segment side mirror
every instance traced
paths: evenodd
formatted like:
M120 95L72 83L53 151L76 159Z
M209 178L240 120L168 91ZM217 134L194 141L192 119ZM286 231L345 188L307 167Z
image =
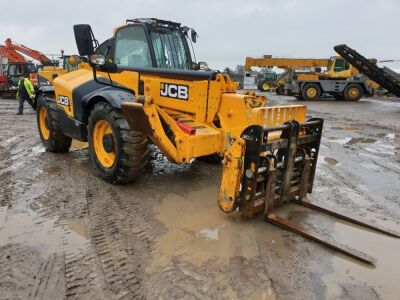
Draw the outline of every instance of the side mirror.
M101 66L105 65L105 56L100 54L90 55L90 60L91 64L99 66Z
M95 46L97 46L97 41L94 37L91 27L87 24L79 24L73 26L75 38L78 50L80 56L89 56L93 54L94 54Z
M195 43L196 43L198 35L196 31L193 29L192 28L190 32L191 36L191 40Z
M100 71L106 72L109 73L116 73L118 70L118 66L114 63L106 62L106 60L104 56L103 55L99 55L95 54L97 55L91 55L90 57L90 61L92 65L99 66Z
M199 62L198 64L198 68L196 69L201 70L209 70L209 67L207 63L205 62Z

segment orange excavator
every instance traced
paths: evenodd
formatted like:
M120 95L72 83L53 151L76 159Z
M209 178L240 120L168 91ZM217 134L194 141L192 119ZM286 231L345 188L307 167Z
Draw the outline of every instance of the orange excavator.
M11 97L15 96L18 82L20 76L29 77L31 81L37 82L36 67L33 63L27 62L24 56L17 52L3 45L0 45L0 96L5 97Z
M50 58L41 52L28 47L22 44L15 43L9 37L5 41L5 47L10 50L21 53L41 63L38 67L38 72L34 73L36 74L30 78L35 87L37 88L44 84L47 85L48 82L53 80L52 76L54 73L58 73L63 69L59 67L59 61L50 59Z
M51 87L53 79L59 75L66 73L68 70L62 67L59 67L59 59L55 60L51 59L40 51L30 48L22 44L15 43L9 37L5 41L5 46L0 46L4 53L4 55L0 54L0 59L3 55L8 61L8 68L7 63L3 63L5 71L2 72L3 76L4 86L5 86L3 94L15 95L15 89L19 75L22 75L26 77L29 77L34 86L37 91L42 92L41 88L45 89L52 89ZM22 64L29 64L29 68L24 68L29 70L29 73L16 72L15 76L11 75L12 79L9 75L14 73L7 70L16 60ZM26 62L24 55L40 63L37 67L31 63ZM64 56L62 51L61 59L65 60L68 56ZM37 96L41 93L37 93Z

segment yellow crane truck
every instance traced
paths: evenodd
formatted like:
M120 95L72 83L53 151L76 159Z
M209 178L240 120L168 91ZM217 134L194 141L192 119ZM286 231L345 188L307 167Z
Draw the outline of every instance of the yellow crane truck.
M88 63L82 61L78 69L62 75L54 80L55 93L39 100L37 112L37 118L40 137L46 149L51 152L67 152L73 139L89 142L89 152L95 168L103 179L112 183L125 183L133 181L144 171L148 156L147 145L153 142L171 162L178 164L188 163L195 157L210 162L223 162L223 172L218 201L220 208L228 214L237 211L249 217L263 211L267 221L296 232L368 263L373 263L374 259L349 247L332 242L275 215L273 208L290 201L327 210L307 199L306 195L312 191L323 125L323 119L306 119L306 107L301 105L267 107L263 96L237 94L237 85L228 76L208 69L203 62L196 63L192 57L190 44L196 41L197 34L194 30L175 22L152 19L133 19L114 30L114 36L100 45L94 37L90 25L74 25L75 38L80 56L88 58Z
M247 57L245 64L246 71L251 71L251 67L276 67L291 71L290 78L290 84L284 87L287 93L293 95L299 100L318 100L324 94L329 94L337 100L357 101L364 95L368 96L372 94L372 88L375 87L370 80L365 80L361 78L358 70L340 56L333 56L328 59L304 58L276 58L269 55L261 58L257 58ZM309 72L300 72L294 71L299 68L315 68L315 71ZM326 68L326 73L319 70L322 66Z

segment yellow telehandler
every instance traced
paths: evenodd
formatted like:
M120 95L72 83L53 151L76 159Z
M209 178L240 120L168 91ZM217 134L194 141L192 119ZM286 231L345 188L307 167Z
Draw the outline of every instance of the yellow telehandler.
M228 76L209 69L204 62L196 63L192 58L190 44L198 39L195 30L174 22L155 19L133 19L114 30L114 36L100 45L95 38L89 24L74 25L75 38L80 56L88 58L88 63L82 61L78 69L60 76L54 80L55 95L45 97L39 101L37 112L38 127L41 139L47 150L53 152L67 152L73 139L89 142L89 152L96 170L104 180L114 183L127 183L140 176L146 165L148 154L147 147L150 142L154 143L171 162L179 164L188 163L195 158L210 162L223 162L223 172L218 201L220 208L227 213L238 211L249 217L263 211L266 220L320 242L339 251L368 263L374 263L373 258L352 248L333 242L275 215L274 208L286 202L292 201L328 212L324 206L319 206L307 199L306 195L312 191L323 125L323 119L306 119L306 107L301 105L266 107L264 96L236 94L237 85ZM364 224L371 228L395 235L391 231ZM335 215L352 220L349 216Z

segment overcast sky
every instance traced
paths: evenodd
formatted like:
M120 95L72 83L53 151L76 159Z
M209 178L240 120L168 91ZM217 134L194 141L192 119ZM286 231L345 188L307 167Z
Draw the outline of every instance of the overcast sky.
M111 36L113 28L124 23L127 18L144 17L153 17L176 21L196 29L199 35L195 50L198 61L206 61L213 68L221 69L226 66L233 68L238 64L243 64L246 56L258 56L269 54L276 56L325 58L334 55L333 45L345 43L367 57L374 57L379 60L388 59L400 59L400 40L398 32L400 25L400 0L223 0L142 0L96 0L66 1L40 0L32 1L22 0L6 1L2 0L0 23L0 44L9 36L15 41L46 53L58 53L63 48L67 54L77 54L72 28L73 24L86 23L91 25L95 35L100 42Z

